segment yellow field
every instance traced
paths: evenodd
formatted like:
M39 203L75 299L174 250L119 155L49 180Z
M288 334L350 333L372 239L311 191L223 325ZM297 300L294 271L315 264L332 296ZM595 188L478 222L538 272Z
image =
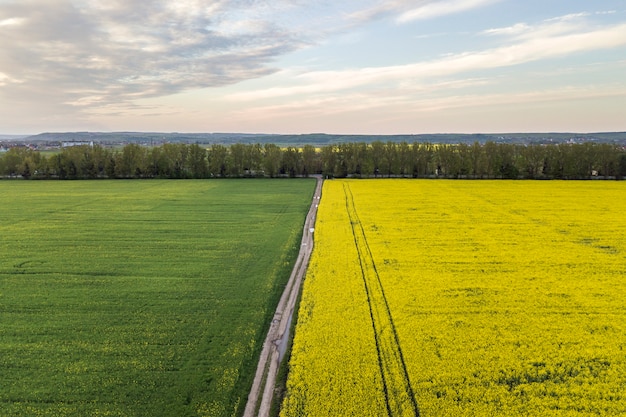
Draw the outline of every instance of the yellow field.
M287 391L280 416L474 416L626 416L626 201L626 182L565 182L389 180L334 180L325 182L316 228L315 248L304 287L290 367Z

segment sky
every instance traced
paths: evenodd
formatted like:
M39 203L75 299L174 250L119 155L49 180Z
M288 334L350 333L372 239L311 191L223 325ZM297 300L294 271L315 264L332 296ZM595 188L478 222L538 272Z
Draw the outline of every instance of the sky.
M175 0L0 0L0 134L34 134L43 132L96 131L382 134L626 131L626 0L609 0Z

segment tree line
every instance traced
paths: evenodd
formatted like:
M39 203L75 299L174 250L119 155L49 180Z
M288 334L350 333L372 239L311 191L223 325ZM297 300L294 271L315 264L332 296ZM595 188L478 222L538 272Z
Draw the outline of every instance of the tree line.
M274 144L235 144L229 145L213 144L207 148L196 144L164 144L153 148L131 143L120 149L84 145L64 148L59 152L48 155L25 147L14 147L0 155L0 176L30 179L160 178L294 177L318 174L330 177L354 177L475 178L582 179L599 177L620 179L626 177L626 149L620 145L588 142L580 144L525 145L490 142L469 144L442 144L375 141L371 143L342 143L316 148L312 145L280 147Z

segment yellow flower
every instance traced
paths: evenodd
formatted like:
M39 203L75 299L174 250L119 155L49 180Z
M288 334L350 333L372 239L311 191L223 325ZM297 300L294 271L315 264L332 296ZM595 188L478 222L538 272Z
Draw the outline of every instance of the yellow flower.
M565 182L402 180L334 180L325 182L316 228L315 248L304 286L285 399L280 416L414 415L418 406L421 416L470 415L501 416L520 415L625 415L626 398L623 394L626 371L626 217L623 212L626 182Z

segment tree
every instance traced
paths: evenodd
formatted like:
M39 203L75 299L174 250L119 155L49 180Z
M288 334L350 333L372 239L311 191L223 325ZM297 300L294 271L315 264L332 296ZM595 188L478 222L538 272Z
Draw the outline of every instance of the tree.
M520 154L522 161L522 169L526 178L533 179L541 177L543 174L543 167L545 162L546 156L545 148L539 145L530 145L521 147Z
M334 176L337 163L336 145L327 145L322 148L321 152L321 156L322 174L326 176Z
M619 157L619 163L618 174L619 178L623 178L622 179L626 177L626 154L622 153Z
M248 172L247 174L256 176L261 174L263 162L263 148L261 144L257 143L248 145L245 150L245 166L247 166Z
M472 152L472 148L468 145L464 143L461 143L456 146L457 159L456 164L457 164L456 171L456 176L467 176L472 170L472 162L473 157Z
M624 158L624 152L616 145L604 143L596 145L597 150L595 155L596 159L595 166L600 176L623 176L621 173L621 162Z
M52 156L49 161L49 165L51 173L51 175L60 179L67 179L69 171L71 171L69 167L69 162L66 154L62 152Z
M384 144L383 151L383 161L384 171L389 178L393 175L398 175L400 170L399 165L398 148L396 142L389 141Z
M29 151L27 148L19 147L13 147L6 152L3 157L3 175L11 176L22 175L21 171L23 168L23 160L29 155Z
M446 176L453 176L457 175L457 168L455 150L453 145L447 144L443 144L435 147L435 158L437 165L437 169L436 171L437 175Z
M228 149L224 145L218 144L213 144L208 151L209 172L211 176L225 177L227 170L226 160L228 155Z
M517 179L519 176L519 169L517 166L517 153L515 145L507 144L498 144L497 146L499 159L500 163L500 167L499 172L502 178L511 179Z
M28 179L36 172L37 168L32 156L33 155L28 155L23 159L21 164L20 165L20 169L21 175L24 179Z
M342 143L337 146L338 168L335 174L337 177L346 178L349 174L356 175L360 175L360 168L356 149L356 144L352 143Z
M433 174L432 164L432 160L434 151L434 146L429 143L420 143L416 142L411 145L411 150L413 165L413 177L422 177Z
M249 167L245 166L246 154L246 145L242 144L234 144L229 147L228 170L229 175L239 177L244 175L245 170L249 170Z
M405 141L398 143L397 150L398 163L399 175L404 176L411 175L412 171L411 150L409 144Z
M106 177L111 178L115 178L116 176L116 157L114 154L110 153L105 160L105 166L104 170Z
M169 160L163 151L163 148L160 146L151 148L147 156L146 171L146 175L152 178L169 178L172 172L172 168Z
M319 160L314 146L308 144L303 147L302 152L302 175L307 176L318 172L318 162Z
M470 174L475 178L481 178L487 174L484 149L481 144L477 140L472 145L469 150L469 154Z
M207 150L197 144L193 144L188 147L188 161L189 175L193 178L199 179L208 177Z
M34 171L33 176L35 178L42 178L49 179L51 175L49 164L49 159L39 152L33 152L32 157L36 167L36 171Z
M162 146L162 151L171 170L168 177L180 179L183 178L189 178L191 170L189 166L189 149L188 145L182 144L173 144L167 143Z
M96 178L100 177L105 176L105 171L106 161L109 157L112 152L110 150L105 148L100 145L94 145L89 151L91 155L93 165L92 178Z
M377 176L381 172L385 150L384 144L380 141L373 141L370 147L370 152L374 175Z
M317 173L335 177L393 175L420 177L436 174L448 177L470 176L477 177L519 178L520 174L526 178L588 178L592 175L623 178L626 163L625 148L614 144L596 143L541 145L518 145L493 142L466 144L399 143L374 141L371 145L364 142L346 143L325 146L319 151L310 144L300 148L292 146L282 149L274 144L235 144L229 147L215 143L208 150L197 144L170 144L149 148L134 144L127 145L120 151L113 151L98 145L68 147L47 158L37 151L24 147L14 147L0 156L0 175L27 178L87 179L92 178L197 178L258 175L274 177L280 175L296 176Z
M573 158L576 160L572 162L577 166L578 176L584 178L588 178L592 176L594 169L598 164L598 155L600 147L588 142L583 144L577 145L574 148Z
M147 170L146 168L147 154L146 149L137 144L128 144L123 148L121 153L116 154L115 167L115 176L122 178L141 178Z
M289 146L282 152L282 168L283 172L287 174L291 177L295 177L300 172L301 166L301 155L297 148Z
M274 144L268 143L264 145L264 167L266 175L270 177L275 177L280 171L282 159L282 153L280 148Z
M499 152L498 151L498 146L495 142L487 141L483 146L485 158L485 172L488 177L493 178L497 177L499 174L501 165Z

